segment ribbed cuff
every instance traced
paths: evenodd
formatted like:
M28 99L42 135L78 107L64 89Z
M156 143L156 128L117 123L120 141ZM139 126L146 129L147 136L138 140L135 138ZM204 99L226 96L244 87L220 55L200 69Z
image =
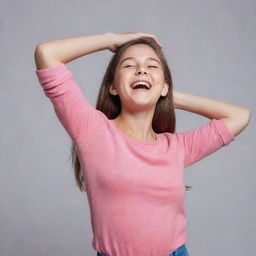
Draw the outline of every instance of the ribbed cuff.
M225 120L219 119L213 119L213 122L217 131L222 139L223 143L225 146L232 142L234 139L235 141L235 136L229 131L224 121Z
M58 79L63 80L67 80L68 77L72 77L72 73L69 71L64 63L62 63L53 67L44 69L35 70L36 74L41 85L43 85L48 83L51 81Z

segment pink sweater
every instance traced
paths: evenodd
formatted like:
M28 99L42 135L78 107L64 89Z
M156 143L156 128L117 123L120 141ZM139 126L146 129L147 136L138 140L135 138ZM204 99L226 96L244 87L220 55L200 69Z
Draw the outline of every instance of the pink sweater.
M92 245L94 249L112 256L166 256L185 243L186 239L186 218L184 208L185 191L184 176L184 168L196 162L232 142L235 138L227 128L223 120L214 119L195 129L172 133L165 132L157 135L157 141L141 141L127 136L116 126L114 122L106 117L104 113L89 104L72 75L65 64L60 64L52 68L36 70L39 81L47 97L51 100L57 116L63 126L75 144L85 178L93 236Z

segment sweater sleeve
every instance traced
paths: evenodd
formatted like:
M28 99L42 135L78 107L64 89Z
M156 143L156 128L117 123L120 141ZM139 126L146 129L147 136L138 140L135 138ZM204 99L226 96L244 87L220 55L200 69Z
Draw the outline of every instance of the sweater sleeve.
M184 164L184 168L190 165L213 153L222 147L226 146L230 143L235 140L235 136L229 131L223 119L212 119L211 121L195 129L185 131L176 133L184 149L185 153Z
M87 127L90 119L94 117L93 113L94 114L98 115L96 110L87 100L80 89L80 88L73 77L72 73L69 71L64 63L50 68L36 70L36 74L46 96L49 98L53 105L56 114L61 123L67 132L73 140L77 139L81 136L86 134Z

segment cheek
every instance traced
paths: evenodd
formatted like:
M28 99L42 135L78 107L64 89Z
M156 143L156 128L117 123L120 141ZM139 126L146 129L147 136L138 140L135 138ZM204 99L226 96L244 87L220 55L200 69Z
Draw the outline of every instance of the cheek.
M155 73L157 72L153 73L152 72L152 77L155 83L159 84L160 82L160 84L164 83L164 79L163 75L159 72Z

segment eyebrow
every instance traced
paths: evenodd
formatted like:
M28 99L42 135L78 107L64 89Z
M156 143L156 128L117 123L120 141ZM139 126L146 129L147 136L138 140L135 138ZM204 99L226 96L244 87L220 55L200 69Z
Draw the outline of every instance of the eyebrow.
M129 59L136 59L133 57L128 57L124 59L120 62L120 65L125 61ZM149 60L153 60L159 63L160 65L160 63L157 59L150 57L146 59Z

